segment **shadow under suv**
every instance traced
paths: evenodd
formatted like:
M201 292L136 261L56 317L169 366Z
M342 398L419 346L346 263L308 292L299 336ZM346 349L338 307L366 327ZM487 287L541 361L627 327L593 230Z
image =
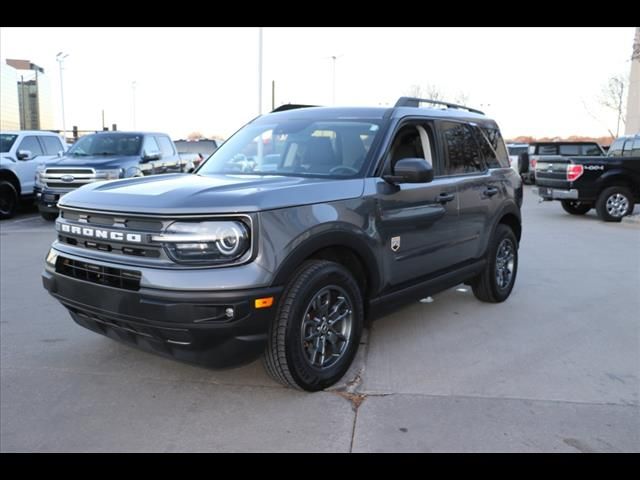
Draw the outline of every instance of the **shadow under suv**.
M328 387L343 377L356 353L365 319L410 299L419 299L466 281L481 301L502 302L510 295L517 274L521 221L522 184L512 167L497 124L480 112L457 105L404 97L392 108L283 108L253 120L228 140L192 175L180 174L92 183L61 198L56 225L58 237L47 255L43 277L44 287L68 309L76 323L97 332L164 355L219 367L249 362L262 355L267 372L283 384L311 391ZM445 108L420 108L422 103L436 104Z

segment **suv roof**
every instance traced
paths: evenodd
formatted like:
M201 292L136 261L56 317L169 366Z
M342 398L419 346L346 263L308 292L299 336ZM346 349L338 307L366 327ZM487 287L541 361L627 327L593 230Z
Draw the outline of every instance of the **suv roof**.
M59 138L60 134L59 133L43 130L4 130L0 132L0 133L5 134L14 134L18 135L23 134L39 135L58 136Z

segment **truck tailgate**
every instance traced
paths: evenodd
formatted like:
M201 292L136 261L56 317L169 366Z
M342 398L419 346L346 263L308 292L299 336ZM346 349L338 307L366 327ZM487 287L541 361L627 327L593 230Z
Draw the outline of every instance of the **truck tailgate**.
M536 185L544 186L553 188L564 189L570 189L570 183L567 179L567 167L571 162L567 157L555 156L547 156L540 158L536 164L535 173Z

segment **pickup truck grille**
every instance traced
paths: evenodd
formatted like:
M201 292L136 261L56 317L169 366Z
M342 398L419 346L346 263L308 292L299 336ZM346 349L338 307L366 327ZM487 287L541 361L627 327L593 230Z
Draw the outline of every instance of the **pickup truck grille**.
M92 182L98 180L95 170L92 168L46 168L40 179L48 188L63 189L71 190Z

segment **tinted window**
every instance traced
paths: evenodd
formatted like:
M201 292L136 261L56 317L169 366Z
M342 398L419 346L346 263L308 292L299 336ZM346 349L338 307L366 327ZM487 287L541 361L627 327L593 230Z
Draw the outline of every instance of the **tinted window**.
M625 140L624 138L620 138L616 140L615 140L613 144L611 146L608 152L609 157L610 156L620 156L622 155L622 151Z
M27 150L31 152L32 159L37 156L44 155L42 149L38 141L36 136L28 136L23 139L18 148L18 150Z
M566 144L564 145L560 145L559 148L559 153L560 155L569 156L577 156L581 154L581 147L580 145L572 144Z
M451 175L480 172L484 170L478 148L471 129L468 125L448 122L443 122L442 126L444 143L446 151L445 164L445 175Z
M638 137L635 137L633 145L632 150L634 156L640 156L640 136L636 136Z
M139 154L142 135L137 135L117 133L110 134L93 134L84 136L77 141L69 150L67 155L74 156L134 156Z
M1 135L0 136L0 152L4 153L9 152L11 148L17 137L17 135L13 134L3 134Z
M61 140L55 137L51 136L40 136L40 142L44 145L45 155L56 155L60 151L64 151L63 146Z
M558 155L558 145L539 145L537 151L538 149L537 154L540 155Z
M599 147L598 145L593 145L587 144L582 146L583 155L590 156L601 156L603 155L602 151Z
M156 139L158 143L163 157L173 156L175 154L172 142L169 138L162 136L158 136Z
M482 127L473 129L480 132L481 136L476 135L476 140L483 154L486 163L489 168L493 168L510 167L509 154L506 149L505 145L500 132L497 128ZM518 153L524 153L528 147L518 147L521 151Z

